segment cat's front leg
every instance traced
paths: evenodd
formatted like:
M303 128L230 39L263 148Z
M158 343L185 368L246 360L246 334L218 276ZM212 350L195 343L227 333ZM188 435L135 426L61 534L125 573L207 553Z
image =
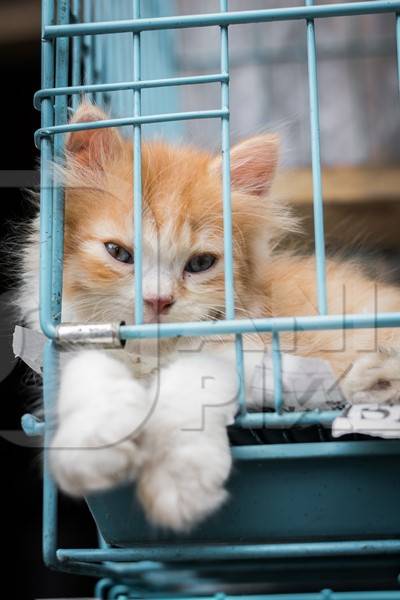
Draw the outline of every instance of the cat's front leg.
M220 507L227 497L224 485L230 473L232 461L226 426L232 422L236 410L237 378L234 363L214 356L194 356L180 359L160 372L159 379L153 390L156 399L153 413L149 419L143 434L144 462L138 477L138 496L150 521L157 525L178 531L187 530Z
M90 350L75 353L62 370L57 407L57 427L49 452L51 470L55 479L62 490L71 495L78 496L109 488L120 482L134 478L141 463L141 456L138 438L148 410L146 389L138 382L134 380L127 366L105 352Z

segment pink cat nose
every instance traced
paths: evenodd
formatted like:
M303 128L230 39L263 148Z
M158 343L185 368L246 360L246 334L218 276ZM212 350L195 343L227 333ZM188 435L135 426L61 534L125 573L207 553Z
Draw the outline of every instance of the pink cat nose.
M173 297L169 296L170 297L152 297L144 298L144 302L150 307L155 314L159 315L167 312L171 308L175 301Z

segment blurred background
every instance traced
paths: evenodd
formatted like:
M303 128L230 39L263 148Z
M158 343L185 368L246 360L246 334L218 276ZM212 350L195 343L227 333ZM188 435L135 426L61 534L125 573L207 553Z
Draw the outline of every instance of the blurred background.
M395 42L395 24L393 14L318 20L316 24L321 114L321 137L327 241L329 249L374 258L393 278L398 280L400 203L399 139L400 111ZM36 166L39 157L33 142L33 133L40 125L40 115L33 109L32 96L40 87L40 0L0 0L0 56L2 91L0 95L2 133L0 175L2 248L1 307L1 431L18 428L21 416L40 392L32 385L30 371L11 357L12 321L9 310L12 300L9 294L16 280L11 267L20 253L8 240L21 238L17 225L28 221L33 211L22 190L37 184ZM313 237L311 217L312 201L306 40L304 22L291 22L230 27L232 142L263 131L279 132L282 142L281 168L272 192L290 201L305 221L306 235L299 240L303 248L310 249ZM8 597L22 599L91 595L93 580L49 572L41 563L41 489L39 451L4 441L1 436L2 500L1 522L3 574L12 587ZM143 34L142 77L150 79L219 72L219 28L200 28L173 32L148 32ZM71 54L79 43L84 55L80 76L83 83L132 80L132 35L124 34L117 36L100 36L71 42ZM147 114L220 108L219 84L211 84L143 91L143 112ZM145 135L181 140L218 151L221 131L217 119L144 127ZM70 546L96 545L95 532L84 505L64 499L60 508L61 543ZM219 0L142 0L143 16L219 12ZM132 6L131 0L96 0L85 4L85 12L74 17L83 20L130 18ZM132 91L97 95L92 99L106 107L114 116L132 115ZM230 0L230 10L292 6L300 3L289 0Z
M400 187L399 102L394 15L382 14L320 19L316 20L319 77L321 144L327 245L332 250L382 251L390 258L390 250L399 248L398 223L399 211L397 203ZM234 26L230 27L230 89L232 142L266 131L279 132L281 139L281 162L273 193L291 202L305 223L306 235L300 242L304 246L314 238L311 213L312 193L309 108L307 66L306 25L302 20ZM216 73L220 72L220 46L219 29L206 27L162 32L152 31L142 33L142 77L148 79ZM88 37L82 42L88 50L82 76L86 83L100 81L121 81L133 78L132 36L128 33L111 36ZM220 107L220 89L218 83L146 90L142 92L144 114L215 109ZM220 142L219 120L192 121L144 126L145 135L156 137L162 136L199 145L218 152ZM205 0L200 4L194 0L147 0L141 4L144 17L219 12L219 0ZM132 6L130 0L120 0L111 6L106 0L97 0L78 18L108 20L132 18ZM115 116L131 115L132 91L123 91L110 94L96 94L92 99L106 106ZM300 5L296 0L230 0L228 9L235 11ZM81 40L71 42L71 53Z

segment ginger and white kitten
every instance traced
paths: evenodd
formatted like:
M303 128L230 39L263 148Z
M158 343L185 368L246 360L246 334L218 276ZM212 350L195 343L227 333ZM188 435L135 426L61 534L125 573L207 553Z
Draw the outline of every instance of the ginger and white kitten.
M188 529L218 508L227 497L224 487L232 465L226 426L234 419L238 385L231 338L217 341L187 340L129 341L123 351L82 350L72 354L62 371L57 410L58 424L51 451L52 472L62 491L81 497L126 480L136 480L139 498L149 519L157 525L179 530ZM143 289L145 322L178 322L224 318L223 222L220 158L195 149L153 142L143 144L142 172L143 186ZM134 293L132 145L113 128L71 133L66 140L67 159L63 175L66 192L63 321L82 322L134 321ZM278 141L273 135L261 135L232 148L231 163L234 252L235 299L238 317L315 315L314 259L275 252L279 239L298 226L287 207L268 196L278 158ZM342 384L349 401L396 401L400 398L399 358L391 349L399 344L400 334L394 330L317 331L282 335L282 350L327 358L339 375L349 371ZM399 310L400 290L368 280L355 264L327 261L329 307L332 314ZM38 225L35 221L25 252L23 282L19 300L22 315L31 326L38 328ZM269 335L245 335L246 387L251 383L252 370L268 342ZM73 119L73 123L105 119L106 115L90 104L81 104Z

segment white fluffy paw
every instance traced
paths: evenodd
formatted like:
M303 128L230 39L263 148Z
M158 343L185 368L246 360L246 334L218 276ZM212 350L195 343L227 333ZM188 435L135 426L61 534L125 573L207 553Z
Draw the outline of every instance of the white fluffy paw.
M119 483L133 479L141 463L141 455L138 443L142 427L146 420L147 402L144 388L131 378L130 373L124 365L103 353L86 351L73 358L63 371L58 402L59 424L49 451L50 465L54 477L60 488L70 495L79 496L110 488Z
M372 403L378 404L383 403L393 404L400 403L400 354L394 351L389 351L383 350L376 353L366 355L356 360L351 369L345 378L342 383L342 388L347 400L353 404Z
M231 456L228 445L223 448L209 444L209 440L196 444L194 439L192 444L177 445L165 451L164 458L145 464L140 474L138 485L138 496L144 508L147 518L154 524L161 527L178 531L187 531L219 508L227 498L227 493L223 487L229 474L231 466ZM186 435L192 435L188 431Z
M93 419L93 415L83 412L78 415L70 416L58 429L53 439L50 451L50 464L53 475L60 488L69 495L81 496L110 488L119 483L133 479L140 463L140 453L132 433L135 415L127 411L111 414L106 420Z

